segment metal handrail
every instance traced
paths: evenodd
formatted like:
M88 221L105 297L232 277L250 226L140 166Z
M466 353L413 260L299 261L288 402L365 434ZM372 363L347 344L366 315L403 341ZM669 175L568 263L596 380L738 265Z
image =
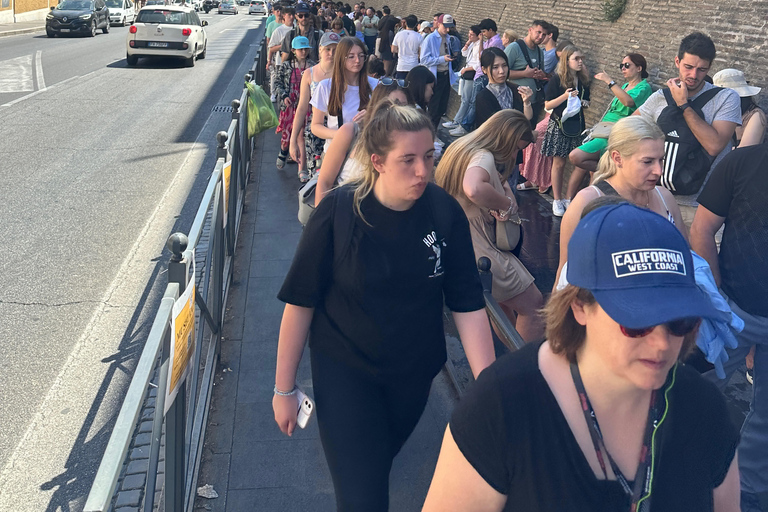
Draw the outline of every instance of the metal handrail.
M511 350L519 350L526 344L498 303L492 295L492 284L491 263L489 258L485 257L481 257L478 261L478 268L483 286L484 297L486 305L486 311L497 332L505 346Z
M220 351L223 316L233 270L233 261L245 197L245 188L250 169L250 158L255 145L248 133L247 89L243 89L239 100L232 100L233 114L227 130L217 133L217 159L188 235L178 233L171 235L166 246L174 253L168 265L168 285L128 390L84 508L84 512L105 512L110 509L119 478L152 375L159 375L148 473L145 487L144 512L153 510L162 428L165 423L165 506L168 511L192 510L215 372ZM195 352L190 374L180 387L177 397L164 416L164 405L172 333L170 328L173 305L187 287L196 284L190 281L190 272L195 252L208 225L209 241L203 268L197 270L202 279L201 287L195 286L194 302L202 322L196 327ZM246 78L263 84L266 42L263 38L259 54ZM224 210L223 180L224 164L231 163L227 211ZM199 374L203 347L207 340L202 379Z

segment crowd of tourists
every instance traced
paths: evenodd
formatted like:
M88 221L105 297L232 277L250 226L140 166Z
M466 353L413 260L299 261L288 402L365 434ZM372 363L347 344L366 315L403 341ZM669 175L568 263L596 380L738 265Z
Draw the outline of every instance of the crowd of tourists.
M273 407L278 427L290 436L297 424L296 370L309 340L314 398L320 435L340 511L387 511L391 464L424 412L432 380L446 361L443 308L450 309L475 380L460 400L448 426L423 510L524 511L768 511L768 399L762 397L768 366L768 264L768 230L766 116L754 101L761 88L749 85L742 71L729 68L710 75L717 48L709 36L696 31L683 38L672 60L679 73L654 93L645 56L629 51L611 70L591 69L576 41L561 40L558 26L536 19L522 32L483 18L459 35L453 15L438 12L430 21L383 7L325 2L273 5L267 28L271 92L279 111L277 169L296 162L305 227L279 298L286 303L279 336ZM516 194L551 192L560 233L560 257L555 288L543 294L519 257L524 241ZM496 360L477 263L482 255L491 261L492 295L526 343L525 348ZM747 359L754 385L750 412L740 431L732 424L721 389ZM587 126L583 110L589 108L591 87L606 87L613 96L598 124ZM452 120L445 118L452 86L458 82L461 102ZM690 197L698 201L692 223L680 210Z

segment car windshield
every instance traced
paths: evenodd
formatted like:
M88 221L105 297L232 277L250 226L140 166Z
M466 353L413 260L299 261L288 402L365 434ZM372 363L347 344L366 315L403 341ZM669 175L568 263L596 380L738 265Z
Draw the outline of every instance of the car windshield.
M145 5L164 5L164 0L148 0Z
M136 21L142 23L183 24L183 12L164 10L159 9L155 10L151 10L143 9L139 14Z
M91 2L82 0L65 0L57 5L57 9L62 10L88 10L92 9Z
M112 8L122 8L123 6L123 0L106 0L106 3L107 7Z

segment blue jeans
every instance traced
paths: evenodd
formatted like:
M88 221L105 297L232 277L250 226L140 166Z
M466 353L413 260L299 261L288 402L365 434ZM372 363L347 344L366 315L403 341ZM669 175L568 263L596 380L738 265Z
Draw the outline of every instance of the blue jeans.
M472 101L462 122L461 123L466 131L472 131L475 119L476 110L475 107L475 99L480 91L488 85L488 79L486 75L482 75L473 81Z
M473 108L475 99L474 81L461 79L463 83L462 82L461 104L454 118L454 123L461 124L470 108Z
M746 313L731 299L726 297L733 312L745 321L744 331L736 335L739 347L728 351L729 361L724 364L726 378L722 380L718 379L713 370L706 373L704 377L715 383L718 388L724 390L733 373L741 367L752 345L756 347L754 358L754 378L753 393L749 412L741 430L741 439L738 449L738 458L742 492L750 493L758 495L768 493L768 318Z
M374 54L376 39L377 39L377 35L374 35L370 36L364 36L364 41L368 49L368 55L372 55Z

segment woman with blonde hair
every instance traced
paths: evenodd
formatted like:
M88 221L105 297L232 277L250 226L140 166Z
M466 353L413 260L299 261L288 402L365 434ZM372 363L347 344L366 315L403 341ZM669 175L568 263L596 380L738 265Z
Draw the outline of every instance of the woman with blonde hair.
M576 46L569 46L563 49L554 75L550 78L545 90L545 109L552 111L541 150L542 155L553 157L551 172L553 203L553 215L562 217L570 203L569 199L563 199L562 192L564 166L571 151L580 145L583 139L581 135L585 128L585 123L583 109L588 107L590 97L589 76L584 65L581 51ZM563 118L570 97L578 97L581 101L581 108L573 115L564 119Z
M275 420L282 431L291 436L297 422L296 372L309 334L313 392L320 437L333 481L338 511L388 511L389 472L394 458L415 427L425 407L432 380L447 360L442 314L444 301L451 310L473 373L476 377L495 358L467 221L458 202L432 183L434 130L430 119L417 109L384 100L369 114L370 118L360 137L368 157L359 180L329 192L311 216L301 236L292 265L277 297L286 303L279 335L273 406Z
M437 168L435 177L437 184L458 200L469 220L473 246L476 259L486 255L491 261L491 272L493 276L492 293L525 341L538 341L543 335L543 325L537 311L543 306L543 298L533 281L533 277L513 253L496 248L496 222L513 222L520 225L516 201L507 180L516 163L518 153L534 140L529 121L520 111L507 109L496 113L477 130L454 142L448 147ZM500 168L504 170L504 174L499 173Z
M563 218L560 228L560 262L557 274L556 289L563 288L565 273L564 267L568 259L568 244L586 205L595 198L605 195L617 195L638 206L649 209L663 216L680 230L683 236L687 240L687 231L678 205L671 193L663 187L656 185L661 174L663 166L665 135L655 123L641 116L631 116L620 119L612 128L607 147L600 159L591 185L577 193Z

